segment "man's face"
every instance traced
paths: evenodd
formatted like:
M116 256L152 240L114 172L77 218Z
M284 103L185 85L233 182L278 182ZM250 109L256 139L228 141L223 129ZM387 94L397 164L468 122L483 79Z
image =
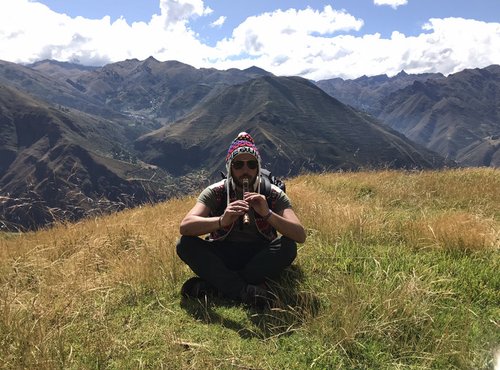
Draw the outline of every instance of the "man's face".
M258 168L258 162L256 158L252 155L247 153L243 153L238 155L232 160L231 167L231 173L234 181L238 187L242 187L242 181L244 178L248 178L250 184L253 184L256 180Z

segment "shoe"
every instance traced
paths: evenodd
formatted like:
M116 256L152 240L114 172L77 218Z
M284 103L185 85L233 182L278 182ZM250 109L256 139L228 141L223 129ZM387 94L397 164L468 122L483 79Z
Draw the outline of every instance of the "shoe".
M241 294L241 298L242 302L250 306L261 310L265 308L270 306L272 302L272 298L271 294L265 285L266 284L258 285L248 284L243 290Z
M181 289L181 295L186 298L196 298L200 299L209 296L214 296L218 295L218 290L203 279L199 277L192 277L186 281L183 285Z

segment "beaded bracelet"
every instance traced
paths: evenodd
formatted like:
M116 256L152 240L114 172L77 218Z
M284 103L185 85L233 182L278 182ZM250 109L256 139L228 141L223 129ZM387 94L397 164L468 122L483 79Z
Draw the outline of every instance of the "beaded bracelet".
M263 220L266 221L268 220L273 213L273 212L270 208L269 211L267 215L263 217Z

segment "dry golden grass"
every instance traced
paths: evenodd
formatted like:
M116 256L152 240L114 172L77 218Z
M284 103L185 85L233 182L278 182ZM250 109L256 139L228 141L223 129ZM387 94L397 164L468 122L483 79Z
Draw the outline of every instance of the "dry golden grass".
M374 360L389 368L435 368L488 367L491 339L473 346L477 330L492 333L491 325L500 325L492 317L499 312L491 302L500 302L498 295L488 282L498 265L498 250L500 246L500 172L494 169L460 169L443 171L415 172L382 171L307 175L288 180L287 187L297 213L308 231L308 241L300 248L297 263L304 276L296 282L299 295L282 302L255 325L234 308L218 311L205 306L199 320L220 324L206 327L179 309L179 287L191 271L174 255L180 220L196 201L194 197L179 199L30 233L0 235L0 368L141 368L145 367L186 368L212 367L233 368L244 365L248 368L327 368L359 368ZM477 278L480 289L471 283L462 290L461 280ZM227 338L226 327L238 327L239 336ZM296 348L298 357L279 350L280 346ZM481 306L467 305L476 300L484 305L483 320L477 312ZM242 333L259 338L259 342L246 340ZM458 253L456 261L448 253ZM236 316L224 320L223 314Z
M498 248L500 244L500 235L498 224L500 217L500 173L494 169L461 169L457 170L403 173L396 171L383 171L313 175L300 177L290 186L292 198L297 199L296 206L302 218L312 233L318 232L330 242L347 237L357 241L399 242L411 247L424 248L430 247L468 249Z
M178 271L181 265L174 253L180 220L187 211L193 199L182 199L126 211L100 218L87 220L74 224L59 225L46 230L16 235L12 234L4 235L0 240L0 326L10 334L21 338L16 346L17 356L53 358L53 337L57 337L64 328L90 311L95 315L104 314L96 309L96 305L105 306L107 297L117 288L126 287L131 293L131 297L145 290L152 291L158 288L173 290L179 279ZM54 364L49 362L46 367L36 363L43 368L53 368ZM9 357L3 359L4 364L9 364ZM35 350L41 353L28 353ZM46 349L45 342L51 347Z

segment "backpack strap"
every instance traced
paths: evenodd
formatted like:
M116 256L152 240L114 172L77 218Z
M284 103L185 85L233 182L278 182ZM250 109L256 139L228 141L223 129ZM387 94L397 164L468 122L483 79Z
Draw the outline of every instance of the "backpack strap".
M271 172L268 170L263 168L261 169L260 184L260 193L264 195L266 198L270 195L271 191L271 185L270 178Z

